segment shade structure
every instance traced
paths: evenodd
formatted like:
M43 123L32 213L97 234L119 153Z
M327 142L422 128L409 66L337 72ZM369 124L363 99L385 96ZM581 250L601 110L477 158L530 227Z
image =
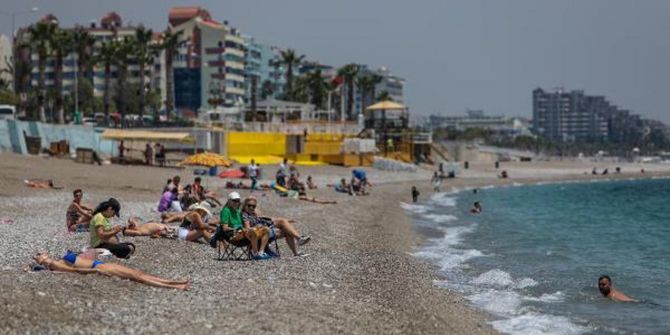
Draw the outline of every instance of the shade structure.
M164 132L148 131L130 130L106 129L102 135L103 139L135 141L160 142L172 142L187 143L191 144L195 143L195 138L188 133L180 132Z
M372 105L366 108L366 110L402 110L406 109L408 108L404 105L388 100L384 101L382 101Z
M190 165L195 165L202 166L211 167L220 166L229 167L233 164L229 160L222 156L214 153L206 152L203 153L192 155L188 157L178 164L179 166Z

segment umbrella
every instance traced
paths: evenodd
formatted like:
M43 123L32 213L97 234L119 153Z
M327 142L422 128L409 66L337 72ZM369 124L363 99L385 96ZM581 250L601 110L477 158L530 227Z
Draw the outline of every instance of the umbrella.
M209 167L222 166L229 167L233 164L224 157L214 153L206 152L189 156L181 162L180 161L179 166L188 165L197 165Z

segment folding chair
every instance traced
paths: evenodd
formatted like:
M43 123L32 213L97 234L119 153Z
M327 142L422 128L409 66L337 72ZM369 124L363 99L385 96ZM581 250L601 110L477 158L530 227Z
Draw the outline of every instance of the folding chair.
M218 249L218 260L251 260L251 248L250 244L248 240L242 240L238 243L234 244L227 239L219 240Z

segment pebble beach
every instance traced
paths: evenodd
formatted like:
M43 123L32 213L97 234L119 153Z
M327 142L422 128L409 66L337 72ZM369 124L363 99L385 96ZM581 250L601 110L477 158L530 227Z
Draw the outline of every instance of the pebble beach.
M208 334L217 333L334 334L490 334L495 332L488 323L492 317L474 309L458 294L436 287L433 282L439 279L433 266L411 255L424 241L402 210L400 202L411 202L409 190L415 184L424 196L431 194L429 169L420 169L416 172L388 172L366 169L373 185L371 196L353 197L336 193L324 185L350 175L350 169L331 166L300 167L301 177L311 175L320 188L310 192L310 196L337 201L337 205L321 205L281 197L269 192L256 192L260 209L265 215L293 218L300 233L312 236L312 241L300 248L307 257L292 257L284 241L279 241L282 258L263 261L218 261L216 250L204 244L145 237L123 238L137 245L137 253L128 260L111 260L166 278L192 280L188 291L155 288L125 280L98 275L62 274L45 271L32 273L22 271L36 252L45 251L59 257L67 250L80 250L88 244L88 233L66 233L65 212L75 188L84 189L84 202L92 205L113 196L122 201L121 217L114 223L123 225L131 215L146 220L157 219L158 214L153 211L165 181L177 174L187 183L193 179L192 170L112 165L97 166L78 164L66 159L24 156L2 153L0 161L0 276L0 331L4 334L86 334L94 332L105 334ZM443 191L453 187L600 178L630 178L666 176L668 167L645 165L646 174L642 177L636 164L623 165L622 174L614 176L591 176L583 173L593 168L592 163L558 162L535 163L505 163L512 177L506 180L496 179L497 170L487 164L476 164L443 184ZM63 190L43 190L24 187L23 179L52 179ZM204 185L221 196L226 194L223 179L205 176ZM273 171L277 167L265 166L263 171Z

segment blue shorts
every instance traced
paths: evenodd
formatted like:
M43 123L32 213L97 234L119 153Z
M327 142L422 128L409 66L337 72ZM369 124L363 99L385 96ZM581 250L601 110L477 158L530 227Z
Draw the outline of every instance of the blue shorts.
M276 240L277 236L277 234L274 226L269 226L268 228L270 232L269 235L269 240L272 241Z

